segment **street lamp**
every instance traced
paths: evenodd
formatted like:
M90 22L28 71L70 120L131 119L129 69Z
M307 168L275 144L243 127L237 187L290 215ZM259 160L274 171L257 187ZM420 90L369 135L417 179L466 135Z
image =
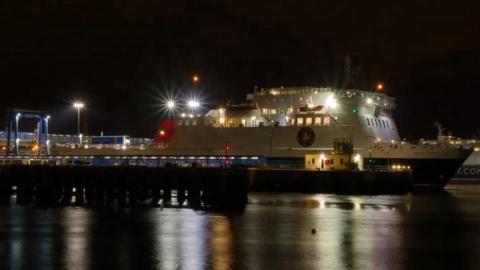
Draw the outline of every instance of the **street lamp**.
M73 107L77 109L77 134L80 134L80 111L85 105L81 102L75 102L73 105Z

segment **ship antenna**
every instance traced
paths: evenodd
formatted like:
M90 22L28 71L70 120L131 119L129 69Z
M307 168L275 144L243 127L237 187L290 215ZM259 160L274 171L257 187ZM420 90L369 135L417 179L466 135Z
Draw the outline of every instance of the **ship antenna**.
M445 130L442 126L442 124L438 121L437 120L434 124L434 126L436 126L438 130L437 137L440 138L443 136L443 131Z
M351 60L349 56L345 56L344 59L344 74L343 89L347 89L346 88L350 82L351 64Z

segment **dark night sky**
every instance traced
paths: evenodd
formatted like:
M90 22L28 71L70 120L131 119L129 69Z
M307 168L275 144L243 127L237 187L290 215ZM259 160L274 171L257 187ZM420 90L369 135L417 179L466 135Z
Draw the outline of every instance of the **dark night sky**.
M83 99L88 105L88 129L91 133L103 130L108 134L128 134L136 136L152 136L162 116L158 111L158 96L169 91L191 89L190 78L194 72L202 75L201 92L212 105L230 99L239 101L255 87L308 85L327 86L336 84L336 70L342 56L349 55L360 74L354 85L359 88L370 88L378 81L386 82L388 94L398 97L397 123L402 137L415 138L435 135L433 122L438 120L456 135L471 137L476 132L480 137L480 124L478 113L480 82L480 5L473 1L354 1L249 1L205 1L111 0L107 1L85 0L32 0L28 1L4 0L0 5L0 68L1 84L0 111L13 107L47 110L53 115L52 128L54 132L75 133L75 113L69 105L74 99Z

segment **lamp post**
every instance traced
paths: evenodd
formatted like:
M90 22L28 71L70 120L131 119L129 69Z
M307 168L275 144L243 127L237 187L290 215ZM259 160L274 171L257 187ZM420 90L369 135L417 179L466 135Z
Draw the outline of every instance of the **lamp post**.
M75 102L73 105L73 107L77 109L77 134L80 134L80 111L85 105L81 102Z

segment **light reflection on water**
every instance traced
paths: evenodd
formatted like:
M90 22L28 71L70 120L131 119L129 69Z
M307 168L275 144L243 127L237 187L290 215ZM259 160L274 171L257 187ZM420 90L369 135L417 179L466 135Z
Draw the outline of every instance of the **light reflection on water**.
M0 269L243 269L391 269L436 268L475 269L479 267L480 243L480 186L451 187L448 193L428 195L376 196L305 195L295 194L251 194L244 213L225 213L197 212L188 209L146 208L121 209L115 208L93 209L72 207L48 209L17 206L0 206Z

